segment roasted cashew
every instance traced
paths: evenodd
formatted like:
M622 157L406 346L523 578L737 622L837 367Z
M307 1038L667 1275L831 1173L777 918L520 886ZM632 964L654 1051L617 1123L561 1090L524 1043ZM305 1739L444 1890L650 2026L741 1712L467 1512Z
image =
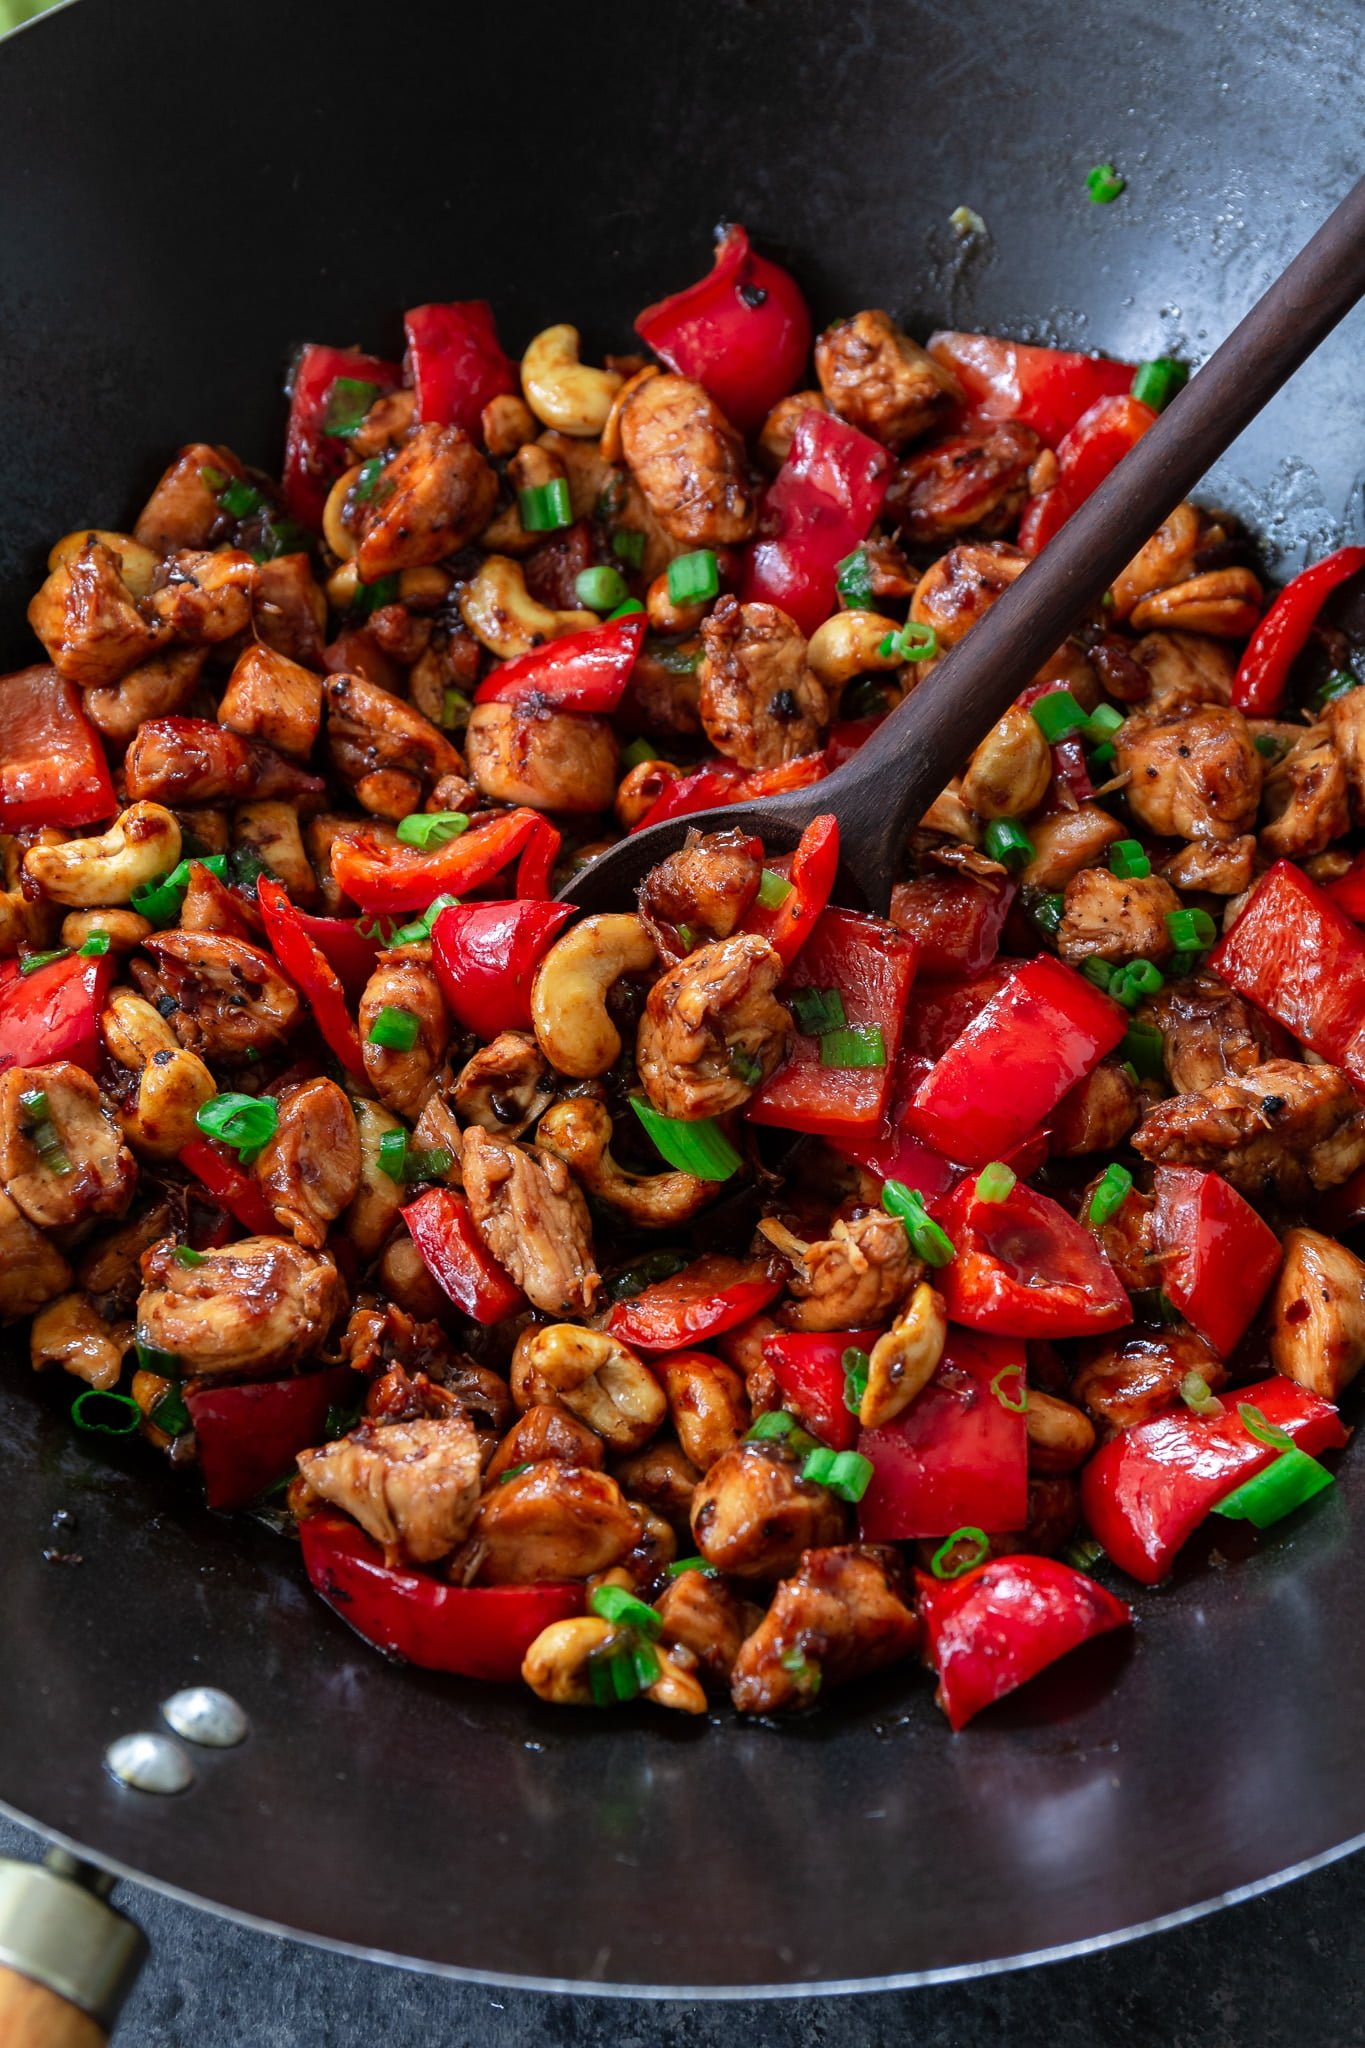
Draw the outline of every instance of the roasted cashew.
M717 1185L678 1170L640 1176L623 1170L611 1157L612 1118L602 1104L587 1098L570 1098L554 1104L541 1120L535 1142L564 1160L588 1193L644 1228L658 1228L683 1223L698 1213L715 1194Z
M356 602L360 586L359 574L354 559L344 561L327 577L324 587L328 602L334 611L341 612L349 611Z
M109 950L115 953L128 953L137 948L153 929L149 920L130 909L111 908L99 910L70 911L63 920L60 931L61 945L77 949L94 934L101 933L109 939Z
M1252 632L1260 619L1263 594L1261 583L1249 569L1233 567L1204 573L1146 596L1134 608L1129 623L1134 631L1173 630L1208 634L1220 638L1243 639Z
M751 1420L743 1377L734 1367L700 1353L684 1353L662 1359L660 1369L673 1424L684 1453L699 1473L705 1473L719 1457L738 1446Z
M584 610L555 611L536 602L529 594L521 565L504 555L492 554L485 560L475 577L460 590L459 610L466 627L483 646L504 660L529 652L543 642L600 624L597 614Z
M889 1331L880 1336L869 1354L869 1375L859 1408L859 1423L865 1428L875 1428L892 1420L917 1396L933 1377L943 1357L947 1331L947 1313L942 1299L929 1284L920 1283Z
M483 407L480 418L480 429L485 446L490 456L496 459L510 457L523 444L536 438L538 423L523 398L514 394L504 393L494 397Z
M128 1325L112 1326L103 1320L86 1294L78 1292L64 1294L37 1310L30 1331L30 1359L35 1372L55 1364L98 1391L108 1390L117 1384L131 1335Z
M974 751L961 782L962 798L972 811L987 819L1020 818L1039 806L1045 796L1052 776L1051 748L1030 710L1014 705L996 724Z
M639 917L631 912L593 915L577 923L549 949L534 978L531 999L532 1018L538 1044L547 1061L558 1073L575 1078L594 1078L608 1071L620 1054L623 1042L605 1007L608 990L625 974L645 974L656 964L657 952Z
M196 1112L217 1093L217 1084L204 1062L192 1053L179 1048L157 1052L142 1068L136 1099L116 1113L126 1142L139 1156L156 1161L171 1161L198 1135L195 1120Z
M350 562L357 552L359 541L346 522L345 515L350 495L360 476L363 465L356 464L346 470L333 484L326 499L322 517L323 538L332 553L340 563Z
M1180 503L1119 574L1111 586L1110 620L1126 620L1143 596L1184 580L1189 574L1199 539L1199 514L1190 502Z
M526 400L536 417L546 426L584 439L600 435L607 421L613 398L624 380L619 373L586 366L579 361L580 335L576 327L564 322L547 328L532 339L521 360L521 381Z
M546 1397L559 1401L617 1451L625 1453L640 1448L656 1432L668 1411L668 1402L660 1384L634 1351L604 1330L593 1330L576 1324L562 1323L530 1327L521 1334L514 1352L510 1378L513 1396L521 1407L533 1406Z
M158 803L138 802L123 811L108 830L98 837L70 839L60 846L30 847L24 858L24 876L49 899L78 908L126 905L136 887L154 880L175 867L181 856L181 829L173 814Z
M1031 1386L1027 1393L1026 1423L1030 1472L1045 1475L1063 1474L1077 1470L1094 1450L1096 1431L1090 1419L1078 1406Z
M115 1062L131 1071L140 1071L159 1053L178 1050L179 1042L169 1023L152 1003L129 988L113 988L100 1020L101 1030L106 1048Z
M667 784L680 776L682 771L673 763L661 759L638 762L623 778L618 786L613 807L618 824L628 832L641 822L658 800Z
M591 1706L596 1703L590 1679L591 1659L609 1651L615 1639L625 1652L630 1642L627 1633L597 1616L585 1616L549 1624L531 1643L522 1665L522 1677L535 1694L550 1703L574 1706ZM661 1706L699 1715L707 1710L706 1696L699 1682L683 1665L677 1655L657 1645L650 1645L660 1670L657 1678L642 1695Z
M129 535L106 530L83 528L69 533L56 542L48 553L47 567L50 572L76 559L92 538L100 543L119 560L121 581L132 596L139 599L147 596L160 561L159 555Z
M901 666L902 657L896 650L881 653L888 636L900 634L900 621L866 610L839 611L818 626L806 649L807 663L827 689L836 692L862 674L891 671Z

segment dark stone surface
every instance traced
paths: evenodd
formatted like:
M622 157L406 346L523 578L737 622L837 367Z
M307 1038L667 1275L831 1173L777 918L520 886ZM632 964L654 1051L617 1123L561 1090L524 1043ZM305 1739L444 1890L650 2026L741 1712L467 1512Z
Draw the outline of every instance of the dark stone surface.
M1365 2036L1365 1984L1360 1967L1365 1940L1365 1852L1263 1897L1165 1934L1075 1961L954 1984L863 1997L713 2004L606 2001L497 1991L404 1972L263 1935L127 1884L114 1897L150 1937L152 1955L117 2032L116 2048L447 2048L594 2048L609 2037L614 2048L896 2048L1034 2048L1262 2048L1356 2048ZM0 1819L0 1853L34 1856L38 1838Z

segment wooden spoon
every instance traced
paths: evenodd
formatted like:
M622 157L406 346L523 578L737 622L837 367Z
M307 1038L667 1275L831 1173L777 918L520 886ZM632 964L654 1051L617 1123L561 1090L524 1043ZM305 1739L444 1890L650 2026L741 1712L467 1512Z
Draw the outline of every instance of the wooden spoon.
M645 873L681 845L690 828L758 833L771 853L789 851L814 815L834 811L841 828L842 877L874 912L886 912L909 832L1077 621L1262 407L1365 293L1365 184L1363 178L1109 477L923 683L888 715L855 757L826 779L801 791L733 804L638 831L589 862L560 893L585 912L627 908Z

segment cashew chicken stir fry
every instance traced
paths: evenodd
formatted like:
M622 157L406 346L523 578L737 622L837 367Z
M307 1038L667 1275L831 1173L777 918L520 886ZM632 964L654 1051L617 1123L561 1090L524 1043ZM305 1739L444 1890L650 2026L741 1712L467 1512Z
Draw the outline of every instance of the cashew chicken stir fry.
M708 808L828 776L972 626L1153 419L1184 374L943 332L922 346L881 309L860 310L815 337L798 286L729 227L709 277L640 315L644 352L585 362L575 326L548 325L513 363L479 302L414 308L404 363L313 345L294 364L282 483L207 442L179 450L128 531L80 528L56 540L28 615L46 660L0 680L0 1301L83 1429L140 1435L224 1508L251 1508L298 1532L311 1584L376 1646L445 1672L525 1683L546 1702L778 1714L897 1662L927 1662L953 1727L1088 1637L1129 1622L1122 1578L1156 1585L1209 1513L1266 1528L1330 1484L1340 1399L1365 1359L1365 873L1365 668L1327 602L1365 558L1345 547L1268 599L1234 520L1184 503L937 797L909 841L887 920L837 905L838 825L822 814L788 859L707 822ZM614 834L687 816L687 841L610 915L572 909L574 870Z

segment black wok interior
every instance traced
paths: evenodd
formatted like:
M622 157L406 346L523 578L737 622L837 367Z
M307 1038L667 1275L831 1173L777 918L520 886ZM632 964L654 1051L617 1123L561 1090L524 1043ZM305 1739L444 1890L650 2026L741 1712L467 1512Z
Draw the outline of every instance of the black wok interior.
M627 346L632 312L704 267L712 222L733 216L799 271L821 316L881 303L908 324L989 327L1132 356L1205 354L1359 174L1358 8L1349 0L1252 9L1199 0L1159 11L1132 1L865 5L656 0L637 11L553 6L185 6L185 0L80 0L0 46L0 354L5 482L0 494L0 654L10 666L33 658L22 615L52 538L85 521L118 526L182 440L221 439L267 467L279 460L282 366L306 338L397 350L405 304L487 295L513 348L550 319L580 322L590 345ZM911 1979L1089 1943L1258 1885L1365 1835L1357 1724L1365 1667L1358 1591L1365 1477L1348 1451L1345 1481L1261 1550L1142 1598L1132 1650L1105 1646L952 1739L921 1681L901 1674L800 1727L670 1725L668 1717L553 1714L527 1697L388 1669L308 1594L293 1550L260 1528L209 1516L141 1459L91 1450L33 1384L20 1346L0 1388L0 1532L4 1545L0 1801L112 1864L303 1934L501 1979L714 1992ZM1207 491L1265 531L1280 569L1362 523L1358 314L1238 444ZM194 1791L160 1803L119 1789L99 1767L113 1734L153 1724L157 1700L191 1680L226 1685L253 1716L247 1746L201 1759ZM1084 173L1107 158L1130 180L1117 206L1089 204ZM947 220L962 202L985 215L989 242L964 251Z

